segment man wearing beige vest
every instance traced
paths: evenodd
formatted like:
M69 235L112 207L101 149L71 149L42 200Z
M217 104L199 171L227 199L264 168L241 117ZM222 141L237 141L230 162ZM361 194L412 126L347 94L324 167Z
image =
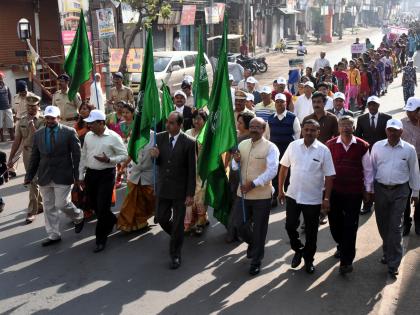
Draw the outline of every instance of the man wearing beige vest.
M251 264L249 272L252 275L257 275L260 271L261 261L264 255L264 249L269 219L273 189L271 181L277 174L279 159L279 150L274 144L264 138L263 135L266 129L266 122L261 118L252 118L249 128L251 139L243 140L239 145L232 162L232 169L237 170L240 166L242 182L237 191L238 197L235 210L238 214L243 212L241 198L244 198L245 214L247 221L251 221L253 225L253 234L247 252L247 257L251 259Z

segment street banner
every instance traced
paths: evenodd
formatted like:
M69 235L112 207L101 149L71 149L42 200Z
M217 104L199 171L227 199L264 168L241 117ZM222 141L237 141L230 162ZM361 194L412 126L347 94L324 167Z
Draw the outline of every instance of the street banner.
M180 24L183 25L193 25L195 24L196 6L197 5L184 5L182 9L182 12Z
M64 63L64 70L71 78L71 82L68 93L69 100L73 100L79 89L82 84L90 79L93 67L93 65L89 42L84 17L83 10L80 10L80 16L78 28L69 52Z
M214 209L213 215L218 221L227 226L231 205L231 195L230 188L221 155L237 146L237 140L236 131L228 73L227 49L227 18L225 17L222 41L219 53L219 59L208 107L209 111L209 117L206 124L201 150L199 154L197 172L202 180L206 185L206 191L205 202Z
M365 52L366 50L366 44L364 43L361 43L357 44L352 44L351 47L351 53L354 54L361 54Z
M225 3L215 3L215 6L217 6L219 15L219 22L223 22L225 10Z
M395 34L400 35L404 34L408 34L408 29L406 28L394 26L392 26L389 28L389 32Z
M105 8L96 11L98 27L99 38L101 39L113 37L115 34L114 18L113 13L113 9L111 8Z
M127 65L127 72L142 72L142 68L143 52L144 52L143 48L130 48L126 61ZM113 48L109 50L110 58L109 62L110 66L110 72L118 72L120 64L123 53L123 48Z
M205 7L205 20L206 24L217 24L220 22L219 11L217 6L214 6L210 7Z
M60 17L61 32L62 42L66 51L70 48L65 46L71 45L76 34L76 32L79 22L80 17L79 13L82 8L84 14L89 42L91 42L91 37L90 26L86 18L89 13L89 0L58 0L58 4Z
M161 120L161 109L159 99L159 94L155 79L154 70L153 47L153 39L151 29L147 33L147 37L143 63L144 66L141 78L140 89L138 96L138 102L135 112L134 125L128 146L128 151L129 155L135 163L138 163L138 151L148 144L150 140L150 130L153 129L156 133L156 124Z
M289 62L289 67L294 68L298 67L299 68L303 68L304 64L304 58L291 58L290 60L289 58L288 64Z

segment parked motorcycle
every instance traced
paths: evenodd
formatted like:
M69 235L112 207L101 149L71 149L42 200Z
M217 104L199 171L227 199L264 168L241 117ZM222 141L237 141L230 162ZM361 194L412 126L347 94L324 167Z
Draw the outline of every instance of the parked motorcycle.
M256 61L259 72L263 73L267 72L268 68L268 64L266 62L266 58L264 57L259 57L261 58L256 58Z
M252 75L255 75L259 69L258 65L255 59L247 57L247 56L240 55L236 57L236 63L240 64L243 68L251 70Z

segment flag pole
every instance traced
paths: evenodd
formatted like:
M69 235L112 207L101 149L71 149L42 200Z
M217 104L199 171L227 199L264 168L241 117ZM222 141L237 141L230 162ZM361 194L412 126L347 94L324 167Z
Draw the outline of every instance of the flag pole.
M156 158L154 158L153 161L153 186L155 194L156 194L156 179L157 175L156 164ZM156 116L154 116L153 121L154 127L154 132L153 147L156 147L157 138L156 131L157 130L156 123Z
M98 110L102 110L103 109L99 108L100 107L99 103L98 92L96 82L96 80L95 75L96 77L95 73L93 78L95 87L96 98L97 102ZM105 113L105 110L104 111Z

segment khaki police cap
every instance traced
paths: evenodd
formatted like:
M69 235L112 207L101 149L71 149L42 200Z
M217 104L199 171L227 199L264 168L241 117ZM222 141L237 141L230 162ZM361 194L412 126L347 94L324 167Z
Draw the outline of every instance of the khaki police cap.
M30 105L38 105L41 99L39 96L35 95L28 95L26 98L27 104Z
M241 90L237 90L236 92L235 90L235 99L247 100L246 99L247 95L247 93Z

